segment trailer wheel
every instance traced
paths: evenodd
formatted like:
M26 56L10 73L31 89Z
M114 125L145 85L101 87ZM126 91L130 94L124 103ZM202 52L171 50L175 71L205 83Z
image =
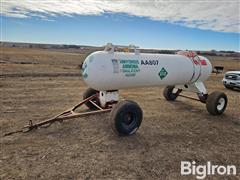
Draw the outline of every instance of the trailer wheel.
M181 91L179 88L176 93L175 91L174 93L174 86L169 86L165 87L165 88L163 92L163 94L166 100L168 101L172 101L176 100L176 99L180 93Z
M86 99L93 95L97 94L98 92L98 91L91 88L89 88L84 92L83 97L83 99ZM97 108L90 102L86 102L85 105L91 110L96 110ZM99 98L96 98L92 100L93 102L100 106L100 102Z
M121 136L127 136L133 134L137 131L140 126L142 121L143 113L140 107L136 102L128 100L123 100L125 101L121 101L114 106L111 112L111 115L110 120L113 131L117 134Z
M206 107L208 112L213 115L218 115L222 114L225 110L227 105L228 100L226 94L218 91L216 91L214 92L209 95L208 96L206 103Z

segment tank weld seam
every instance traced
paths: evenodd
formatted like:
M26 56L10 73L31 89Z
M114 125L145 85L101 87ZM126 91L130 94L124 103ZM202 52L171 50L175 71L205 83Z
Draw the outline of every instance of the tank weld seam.
M202 70L202 66L201 61L198 55L197 55L193 58L197 57L198 61L199 66L200 64L200 69L199 74L197 78L193 83L197 82L201 75Z
M196 53L192 51L180 51L175 54L177 54L182 55L188 58L192 61L193 69L193 73L189 81L187 82L191 84L192 83L196 81L193 81L193 80L195 76L195 70L196 72L195 67L194 58L196 55Z
M189 57L189 58L192 62L193 68L193 74L190 80L189 81L190 83L194 83L192 81L195 76L195 65L193 59Z

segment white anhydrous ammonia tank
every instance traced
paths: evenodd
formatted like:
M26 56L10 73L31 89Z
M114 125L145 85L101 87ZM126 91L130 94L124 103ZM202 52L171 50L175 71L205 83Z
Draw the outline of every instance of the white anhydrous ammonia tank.
M189 84L206 80L210 75L212 71L212 66L208 59L204 57L200 56L196 56L193 58L183 55L178 54L174 55L161 54L135 53L117 52L99 51L91 54L86 58L83 64L83 77L88 86L94 89L102 91L105 90L117 90L126 88L145 87L149 86L172 85L182 85Z

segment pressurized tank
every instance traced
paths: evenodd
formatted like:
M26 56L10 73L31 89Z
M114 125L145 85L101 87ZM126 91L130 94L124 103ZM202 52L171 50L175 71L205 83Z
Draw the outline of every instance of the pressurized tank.
M160 54L140 53L118 52L98 51L89 55L85 60L82 67L82 75L87 85L92 88L100 91L107 90L116 90L128 88L168 85L183 85L206 80L210 75L212 71L212 66L208 59L202 56L188 56L190 55L185 53L171 54Z

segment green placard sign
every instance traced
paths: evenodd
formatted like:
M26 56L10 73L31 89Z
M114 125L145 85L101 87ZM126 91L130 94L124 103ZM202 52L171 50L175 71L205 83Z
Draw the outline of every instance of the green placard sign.
M82 69L82 75L84 79L85 77L85 80L88 76L87 69L87 65L88 64L84 63Z
M158 74L160 78L160 79L164 79L168 74L168 73L165 68L162 68Z

